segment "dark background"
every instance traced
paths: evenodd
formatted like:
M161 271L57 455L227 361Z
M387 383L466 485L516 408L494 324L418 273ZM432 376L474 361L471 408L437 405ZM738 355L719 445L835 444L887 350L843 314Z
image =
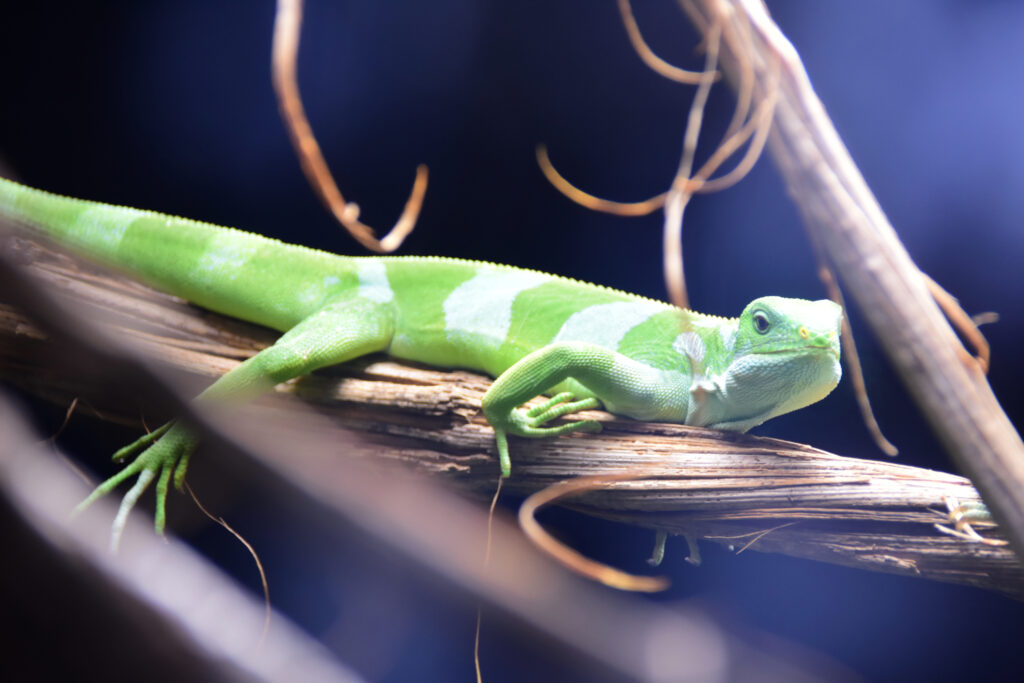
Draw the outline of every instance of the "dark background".
M554 192L535 167L534 146L545 141L558 168L581 187L610 198L636 200L662 191L675 171L691 89L666 82L645 68L629 47L612 1L436 2L309 1L303 33L299 79L309 117L343 192L362 206L364 221L384 229L393 222L406 198L416 163L428 163L432 176L421 221L401 253L426 253L509 262L662 298L659 216L627 220L588 212ZM322 209L304 180L281 125L269 81L272 3L181 2L7 3L0 28L0 63L4 64L0 114L0 161L5 173L51 191L204 219L334 251L361 253ZM770 10L799 51L829 114L915 261L961 300L968 313L998 310L1002 321L984 329L993 346L992 386L1013 421L1022 424L1024 311L1019 294L1024 241L1024 137L1019 128L1024 108L1024 3L874 0L860 3L770 2ZM869 680L977 680L1022 670L1022 605L987 592L754 553L733 556L708 543L702 568L684 565L682 543L668 548L673 589L655 601L697 599L740 625L769 632L835 658ZM257 546L267 566L275 604L375 681L470 679L473 608L414 590L366 588L388 574L352 556L330 565L276 514L250 499L223 513ZM823 295L799 221L771 162L765 158L740 186L693 202L686 217L685 264L694 308L733 316L753 297L769 294L815 298ZM855 309L850 310L876 414L906 464L952 470ZM880 457L861 424L847 381L825 401L755 430L852 456ZM649 551L649 533L558 514L551 517L578 547L636 571ZM482 654L488 681L570 673L534 646L522 654L513 631L486 632ZM662 57L695 67L695 35L673 2L637 2L635 11L649 41ZM194 531L194 542L256 589L252 563L221 531ZM708 142L728 122L733 98L721 88L708 107ZM64 413L40 416L44 431ZM116 432L110 449L132 435Z

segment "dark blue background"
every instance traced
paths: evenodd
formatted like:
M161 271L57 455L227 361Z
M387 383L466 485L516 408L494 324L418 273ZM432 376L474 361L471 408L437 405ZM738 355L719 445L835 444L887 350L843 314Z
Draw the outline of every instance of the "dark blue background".
M306 11L299 79L310 120L345 195L359 202L370 225L390 226L405 200L417 162L430 165L431 181L422 218L402 253L430 253L507 262L661 297L660 218L624 219L591 213L567 201L544 181L534 162L534 145L547 142L557 168L580 186L611 199L639 199L663 190L674 172L691 89L668 83L643 67L628 45L612 0L494 3L465 0L333 3L312 1ZM279 119L269 80L272 2L123 2L88 7L83 3L22 3L6 8L0 31L0 59L5 66L0 113L0 163L27 183L62 193L181 214L346 253L360 253L317 202L301 174ZM985 329L993 347L992 385L1016 425L1023 421L1020 270L1024 256L1024 86L1024 3L874 0L856 3L771 2L775 18L800 51L816 88L854 157L914 259L972 312L996 310L1003 320ZM674 586L663 602L696 597L733 619L831 655L869 680L974 680L1023 667L1021 604L985 592L752 553L734 557L709 545L703 568L684 566L681 547L669 547ZM471 674L472 606L410 589L378 588L388 573L362 558L346 558L324 570L304 537L254 501L231 516L264 554L276 604L375 680L467 680ZM696 199L686 214L686 266L693 305L701 311L733 316L753 297L770 294L816 298L822 294L799 220L769 159L734 190ZM871 396L882 427L901 450L901 463L952 469L855 310L851 311ZM847 382L824 402L765 425L756 433L794 439L850 456L879 457L861 423ZM675 63L696 67L695 37L674 2L637 2L637 16L653 48ZM638 569L650 541L647 533L555 514L580 548ZM488 681L564 673L556 655L534 647L520 656L515 631L494 631L483 645ZM249 560L218 532L205 531L196 541L255 587ZM709 106L709 132L723 130L733 99L723 89Z

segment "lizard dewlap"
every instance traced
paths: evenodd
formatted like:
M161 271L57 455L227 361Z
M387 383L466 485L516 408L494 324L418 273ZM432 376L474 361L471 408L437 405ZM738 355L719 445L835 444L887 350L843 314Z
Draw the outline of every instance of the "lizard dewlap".
M118 268L151 285L212 310L283 331L279 341L224 375L199 396L199 401L245 399L288 379L376 351L441 367L461 367L485 372L497 378L483 399L484 414L495 431L503 476L510 475L507 435L543 437L600 428L593 420L551 425L557 417L597 406L638 420L663 421L741 431L824 398L840 380L839 349L840 307L832 302L769 297L754 299L736 319L705 315L616 290L533 271L481 262L429 257L347 257L288 244L246 232L152 212L62 197L0 179L0 215L64 243L72 250ZM99 487L90 500L137 475L136 491L157 480L157 528L163 527L166 490L172 474L179 486L196 440L182 428L170 424L121 451L135 461ZM552 399L528 411L520 406L540 394Z

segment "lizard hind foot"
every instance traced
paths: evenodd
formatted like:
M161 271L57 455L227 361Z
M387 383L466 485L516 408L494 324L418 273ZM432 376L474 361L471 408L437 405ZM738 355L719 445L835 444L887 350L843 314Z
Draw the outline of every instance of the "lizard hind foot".
M153 526L158 534L163 534L166 524L166 500L172 474L179 489L183 480L188 458L195 446L195 438L177 426L166 425L117 452L117 456L128 457L134 453L138 453L137 457L120 471L98 485L87 498L76 507L73 514L78 514L100 498L112 492L124 482L134 477L135 482L122 499L111 527L111 550L115 552L125 527L128 516L150 484L156 480L156 501Z

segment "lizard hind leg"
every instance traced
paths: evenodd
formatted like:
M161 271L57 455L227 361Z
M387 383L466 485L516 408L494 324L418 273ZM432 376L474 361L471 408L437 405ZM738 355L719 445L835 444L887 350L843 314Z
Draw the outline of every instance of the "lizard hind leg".
M239 401L253 398L280 383L318 369L388 348L393 330L393 322L389 307L349 294L330 301L289 330L275 343L232 369L207 388L197 399L200 405L209 401ZM182 487L187 466L198 440L190 431L175 423L161 428L117 452L115 460L134 458L125 468L102 483L75 509L77 513L134 476L136 482L123 498L112 528L111 547L116 547L129 513L152 482L157 481L154 525L157 533L163 533L166 522L166 500L172 477L177 489Z

